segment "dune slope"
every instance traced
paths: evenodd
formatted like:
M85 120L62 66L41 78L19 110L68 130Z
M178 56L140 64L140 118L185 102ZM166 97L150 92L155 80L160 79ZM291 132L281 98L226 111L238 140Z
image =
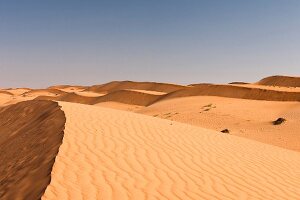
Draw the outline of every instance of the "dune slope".
M174 98L167 100L158 102L147 107L141 108L135 112L190 124L218 131L229 129L231 135L236 135L293 150L300 151L299 129L300 115L300 102L272 101L263 101L243 99L208 96L192 96L190 97ZM275 127L271 122L279 118L287 119L285 123Z
M23 199L40 199L50 181L50 173L56 156L63 137L63 132L65 121L65 117L57 103L48 101L28 101L5 107L0 109L0 169L0 200Z
M193 87L184 89L173 92L166 95L160 100L164 99L168 99L181 97L196 96L213 96L226 97L235 98L248 99L256 100L279 101L300 101L300 92L296 92L278 91L274 90L249 87L250 88L233 85L226 85L204 84L197 84Z
M141 90L145 90L161 92L165 92L167 93L175 91L181 89L185 88L186 86L164 83L148 82L144 82L124 81L114 81L101 85L95 85L88 88L87 91L100 92L111 92L119 90L130 89Z
M189 125L132 113L87 105L61 102L62 107L67 117L65 135L52 172L52 179L42 199L118 199L122 200L161 199L198 199L265 199L297 199L300 195L300 153L225 134L215 132Z
M107 94L102 96L95 97L89 96L84 96L74 93L70 93L55 97L44 96L40 96L35 99L62 101L76 103L87 104L91 105L103 102L116 102L133 105L146 106L151 104L161 98L161 95L157 95L146 93L134 91L126 90L119 90Z
M256 83L259 85L277 86L290 87L300 87L300 77L296 77L282 76L271 76L263 79Z

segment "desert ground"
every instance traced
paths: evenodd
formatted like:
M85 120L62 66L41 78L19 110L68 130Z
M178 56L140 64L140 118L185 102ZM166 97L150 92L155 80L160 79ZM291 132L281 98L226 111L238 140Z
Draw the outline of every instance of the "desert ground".
M59 85L41 89L21 88L4 88L0 89L0 170L0 199L117 199L121 200L132 199L254 199L300 199L300 77L272 76L253 83L235 82L224 84L193 83L189 85L149 82L115 81L99 85L87 86Z

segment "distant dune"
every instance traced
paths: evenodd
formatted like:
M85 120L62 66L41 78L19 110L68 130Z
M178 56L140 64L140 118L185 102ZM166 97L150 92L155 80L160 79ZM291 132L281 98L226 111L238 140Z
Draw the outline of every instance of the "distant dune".
M225 85L203 84L198 84L193 87L184 89L169 93L160 100L173 98L193 96L216 96L234 98L248 99L257 100L280 101L300 101L300 92L289 92L272 90L268 89L252 88L243 87L232 85Z
M109 101L122 103L129 104L143 106L147 106L158 100L161 96L162 95L157 95L146 93L139 92L135 91L125 90L117 90L119 91L115 91L103 96L98 98L98 100L94 103L107 102Z
M88 88L87 86L83 86L73 85L54 85L56 86L51 86L46 89L63 89L72 88L83 89L81 90Z
M26 101L0 109L0 159L1 163L0 168L0 200L25 199L40 199L50 181L50 175L58 149L62 142L65 119L64 113L60 109L57 103L48 101Z
M32 89L34 90L27 91L22 94L23 96L38 95L38 96L47 94L52 96L52 95L56 96L58 95L67 94L67 93L58 89Z
M186 86L177 85L173 84L162 83L150 82L143 82L123 81L114 81L101 85L97 85L89 87L86 91L101 92L111 92L119 90L130 89L141 90L145 90L161 92L165 92L167 93L175 91L181 89L185 88Z
M157 100L161 97L160 95L156 95L145 93L135 91L125 90L119 90L107 94L102 96L96 97L82 96L74 93L70 93L62 95L57 97L42 96L35 98L37 99L50 100L63 101L76 103L87 104L91 105L103 102L116 102L134 105L146 106L151 104Z
M279 76L278 74L277 76L273 76L267 77L263 79L258 82L257 83L257 84L262 85L274 86L291 87L300 87L300 77L281 76Z
M0 90L0 94L13 95L13 93L6 91L4 91Z
M242 85L246 85L250 83L242 82L231 82L228 84L235 84Z
M57 93L55 94L62 93L58 96L54 97L49 97L52 95L44 96L40 96L36 99L42 99L62 101L86 104L95 104L103 102L115 102L129 104L131 105L148 106L159 101L174 98L193 96L214 96L247 99L256 100L279 101L300 101L300 92L294 92L279 90L264 89L260 88L242 86L234 85L225 85L203 84L195 84L190 87L183 87L183 89L176 90L176 91L164 94L156 95L146 91L140 90L118 90L114 87L114 89L110 89L110 92L102 96L84 96L73 92L69 93L54 89L49 89L43 90L46 92ZM39 91L31 91L24 94L30 94L32 93L43 92L38 90ZM107 89L96 90L98 92L103 91L101 92L107 91ZM123 86L118 82L118 88L123 88ZM127 83L125 83L127 89Z
M82 96L75 93L68 93L56 97L46 96L40 96L35 99L38 100L48 100L63 101L76 103L87 104L92 104L96 101L97 97L92 97Z

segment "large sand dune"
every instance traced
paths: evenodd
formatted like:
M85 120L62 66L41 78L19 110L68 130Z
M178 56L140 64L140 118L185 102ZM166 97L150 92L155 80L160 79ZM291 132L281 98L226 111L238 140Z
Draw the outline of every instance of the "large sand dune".
M281 76L280 76L269 76L271 77L267 77L261 80L256 84L260 85L276 86L291 87L300 87L300 77Z
M42 99L62 101L86 104L90 105L99 103L108 102L114 102L128 104L130 105L147 106L160 101L165 100L183 97L196 96L214 96L234 98L245 99L257 100L278 101L300 101L300 92L291 90L286 91L281 88L280 90L276 90L263 88L241 86L235 85L225 85L203 84L195 84L194 86L188 87L184 87L184 89L180 89L173 92L167 93L149 91L145 90L129 89L119 90L111 89L111 91L106 94L95 95L95 91L93 92L89 91L68 92L62 92L62 94L55 96L49 94L45 96L38 96L37 99ZM58 89L52 89L48 92L52 92L52 90L56 91ZM123 86L118 83L117 86ZM100 90L103 92L108 90L104 90ZM126 83L125 85L127 89L128 88ZM48 91L48 89L44 91ZM33 91L29 92L32 93Z
M123 103L127 104L143 106L147 106L158 100L161 96L162 95L157 95L146 93L136 91L126 90L119 90L117 91L116 91L109 93L108 94L98 98L98 100L94 103L106 102L110 102L108 101Z
M26 101L0 109L0 159L1 163L0 168L0 200L29 199L39 199L43 194L47 186L50 182L50 175L53 164L63 137L63 132L65 121L64 113L60 109L57 103L48 101Z
M185 88L186 86L177 85L173 84L162 83L150 82L144 82L124 81L114 81L102 85L98 85L92 86L85 90L88 90L86 91L101 92L111 92L119 90L131 89L138 90L144 90L161 92L165 92L167 93L175 91L181 89Z
M189 125L127 112L80 104L66 103L60 103L66 115L67 120L64 138L55 162L52 173L52 179L42 199L118 199L122 200L161 199L225 199L297 199L300 195L300 153L226 134L220 133Z
M194 84L187 86L149 82L116 81L105 84L92 86L75 86L67 85L53 86L46 89L38 89L21 88L0 90L0 174L0 199L38 199L44 194L43 199L197 199L297 199L300 195L300 147L299 132L300 110L300 87L297 87L297 77L269 77L257 83L244 84L240 82L225 85L203 84ZM63 142L57 155L58 148L62 140L62 131L65 120L66 126ZM281 117L286 121L277 126L272 122ZM44 100L58 101L66 115L66 119L58 104ZM25 101L39 98L43 101ZM228 133L220 133L225 129Z
M158 100L162 96L160 95L156 95L142 92L127 90L119 90L104 95L102 96L95 97L91 96L84 96L74 93L69 93L55 97L45 96L40 96L35 99L43 99L61 101L86 104L92 105L93 104L97 104L103 102L115 102L127 104L132 105L147 106Z
M161 99L166 99L182 97L195 96L214 96L225 97L245 99L259 100L278 101L300 101L300 92L276 91L276 90L256 88L250 87L244 87L233 85L226 85L204 84L197 84L192 87L172 92L166 95Z

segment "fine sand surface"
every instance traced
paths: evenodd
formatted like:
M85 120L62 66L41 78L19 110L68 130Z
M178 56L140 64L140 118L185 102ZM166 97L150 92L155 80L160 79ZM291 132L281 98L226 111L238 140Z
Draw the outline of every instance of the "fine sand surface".
M58 149L62 142L65 119L64 113L60 109L57 103L48 101L27 101L6 107L0 108L0 159L1 163L0 168L0 200L7 200L40 199L50 181L50 176L55 157L58 153Z
M12 95L4 93L0 93L0 106L5 104L11 100L12 99Z
M300 124L300 102L287 102L265 101L229 98L209 96L195 96L191 97L177 98L158 102L150 106L139 109L136 112L166 119L182 122L206 128L215 130L219 132L225 129L229 129L230 134L240 136L293 150L300 151ZM275 126L271 123L280 117L285 118L287 121L281 125Z
M127 89L127 90L139 92L144 93L158 95L163 95L167 93L165 92L161 92L153 91L145 90L141 90Z
M300 195L300 153L246 139L185 124L143 115L94 106L72 103L60 102L67 119L64 137L51 174L52 179L42 199L118 199L122 200L161 199L220 199L224 200L241 199L297 199Z
M98 103L94 105L97 106L109 108L113 108L112 109L128 111L137 112L143 109L144 108L145 108L144 106L140 106L128 104L121 103L115 102L101 102L103 103Z
M300 92L294 91L273 90L254 87L247 87L247 85L240 86L236 85L231 85L209 84L195 84L191 87L169 93L159 100L183 97L196 96L214 96L234 98L245 99L257 100L278 101L300 101Z

